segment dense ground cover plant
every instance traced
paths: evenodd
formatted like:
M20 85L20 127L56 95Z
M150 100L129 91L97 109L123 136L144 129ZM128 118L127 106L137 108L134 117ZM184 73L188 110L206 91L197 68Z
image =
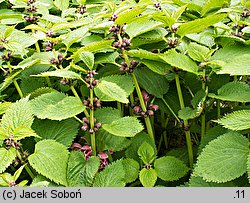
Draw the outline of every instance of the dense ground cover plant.
M145 186L249 186L250 176L250 152L249 147L250 135L250 90L249 86L250 64L250 2L246 0L189 0L154 1L148 0L105 1L99 0L88 1L82 0L0 0L0 66L1 70L0 99L0 186L104 186Z

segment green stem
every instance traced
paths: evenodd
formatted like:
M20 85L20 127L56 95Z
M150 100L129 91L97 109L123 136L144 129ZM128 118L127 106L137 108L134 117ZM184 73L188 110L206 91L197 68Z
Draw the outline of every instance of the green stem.
M188 120L184 120L184 127L186 128L185 132L187 145L189 160L190 166L192 169L193 165L193 152L191 139L190 130L189 131L188 127L189 129ZM184 102L181 88L180 84L179 75L177 74L175 74L175 78L177 90L180 104L181 109L185 108L185 106Z
M134 73L131 74L135 85L136 90L140 103L141 107L144 112L148 111L147 110L142 94L142 93L139 86L138 82ZM147 129L147 131L149 135L153 140L154 142L154 135L152 127L150 120L150 118L148 117L145 118L145 122Z
M122 106L120 102L117 102L117 107L120 112L120 115L123 116L123 111Z
M95 136L95 132L91 134L91 144L93 156L96 156L96 147ZM94 110L90 109L90 128L93 129L94 129ZM93 107L93 105L94 93L92 88L91 90L90 88L90 102Z
M172 109L164 98L162 98L162 100L166 106L167 106L170 111L174 116L179 123L180 121L180 120Z
M205 136L206 130L206 120L205 107L205 103L203 103L202 106L203 108L201 118L201 138ZM206 87L206 83L204 82L202 82L202 88L205 92ZM203 72L204 74L204 78L205 76L205 68Z
M218 98L216 102L217 110L217 118L220 119L221 115L220 101Z
M25 164L25 168L27 172L30 176L33 180L35 177L35 176L29 167L28 164ZM17 150L16 149L17 155L17 156L22 163L23 160L21 156L19 151Z

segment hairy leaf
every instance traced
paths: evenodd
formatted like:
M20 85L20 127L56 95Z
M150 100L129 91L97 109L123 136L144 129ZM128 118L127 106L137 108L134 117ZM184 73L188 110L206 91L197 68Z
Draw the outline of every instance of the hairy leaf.
M40 74L36 75L32 75L32 76L39 77L52 77L52 76L56 77L60 77L74 79L78 79L82 80L81 75L69 70L54 70L56 71L52 71L44 72Z
M128 158L123 160L123 165L125 172L125 181L126 183L130 183L134 181L138 178L139 174L139 171L140 167L138 162L133 159Z
M7 150L4 148L0 148L0 173L4 172L7 167L15 160L16 156L16 149L12 148L11 148L8 150Z
M31 105L34 113L38 118L43 119L47 118L53 120L61 120L69 118L74 116L80 113L84 110L85 106L82 103L80 99L72 96L66 96L65 94L57 92L52 92L50 93L42 94L41 96L37 97L31 101Z
M215 122L217 122L222 125L226 128L230 129L231 130L241 130L250 129L250 110L242 110L238 111L234 111L233 113L227 115L220 119Z
M135 135L143 130L143 126L142 125L137 118L127 116L114 121L110 124L105 124L103 125L103 129L112 134L117 136L126 137L134 137Z
M156 157L155 152L152 146L146 142L142 143L143 144L139 147L138 152L139 157L140 157L144 164L151 164L154 160Z
M52 139L68 147L71 145L78 132L79 124L75 119L71 118L72 119L68 119L60 121L56 121L45 119L47 120L42 120L36 119L33 124L32 127L39 136L43 139Z
M54 3L56 7L62 11L67 9L69 6L69 0L54 0Z
M171 156L165 156L155 160L154 166L158 176L160 178L163 180L168 181L172 181L177 180L186 175L186 174L189 170L188 168L182 161L175 157Z
M65 146L53 140L43 140L39 142L38 142L35 147L35 152L28 157L28 160L31 166L40 174L48 178L58 184L63 184L61 185L67 186L67 180L66 176L67 174L68 152Z
M19 126L12 131L13 139L14 140L18 141L19 140L23 139L27 137L34 137L41 138L36 134L37 133L30 128L31 127L23 126Z
M111 107L102 107L104 108L97 109L95 112L95 117L97 120L97 121L102 123L103 124L107 124L111 123L116 120L120 119L121 117L120 111L117 109L115 109Z
M85 64L89 69L92 69L94 65L94 54L88 51L82 51L84 52L80 52L79 55L80 58Z
M234 132L230 132L220 136L216 139L212 141L204 148L202 152L198 158L197 166L195 169L195 174L200 175L204 180L220 183L226 182L234 179L239 177L244 174L247 170L247 164L246 166L247 159L249 152L249 143L247 138L238 133Z
M157 178L157 173L154 168L153 170L152 168L150 169L143 168L140 172L139 177L140 181L144 187L153 187L155 185Z
M194 60L200 62L202 62L208 55L210 51L209 48L206 47L193 42L192 42L188 45L187 52L188 50L188 55Z
M125 185L125 171L123 167L123 160L120 160L113 162L107 166L104 170L97 174L93 185L95 187L124 187Z

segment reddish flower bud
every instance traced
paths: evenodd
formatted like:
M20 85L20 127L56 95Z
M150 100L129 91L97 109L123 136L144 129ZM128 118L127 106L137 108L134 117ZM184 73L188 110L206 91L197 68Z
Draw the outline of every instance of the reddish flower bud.
M95 132L94 129L89 129L89 133L92 134Z
M154 111L150 110L148 110L147 113L149 116L153 116L154 115Z
M108 155L102 152L98 154L99 158L102 159L107 159L108 157Z
M134 106L133 110L134 110L135 113L139 113L141 110L140 106Z

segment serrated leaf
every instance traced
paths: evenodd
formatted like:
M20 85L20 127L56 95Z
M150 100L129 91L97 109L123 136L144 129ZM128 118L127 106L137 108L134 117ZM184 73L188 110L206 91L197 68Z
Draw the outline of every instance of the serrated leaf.
M25 59L24 59L18 64L16 68L20 68L24 70L26 68L30 67L35 64L41 61L40 60L39 58L35 58L32 56L30 57L29 57Z
M31 101L31 105L34 113L38 118L43 119L47 118L53 120L60 120L58 121L72 117L82 112L85 108L80 99L72 96L66 96L65 94L57 92L52 92L50 93L42 94L41 96L37 97Z
M1 125L8 133L12 132L13 130L20 126L25 126L30 128L33 122L33 112L32 112L30 103L28 102L28 98L24 98L17 101L11 105L3 116L2 118Z
M250 184L250 154L249 152L247 163L247 170L249 182Z
M207 17L198 19L188 22L184 23L180 26L179 27L176 33L182 37L186 35L186 34L193 33L198 33L202 31L208 27L213 25L219 22L224 19L227 15L228 14L214 14L216 15L211 15Z
M40 174L48 178L58 184L63 184L61 185L67 186L67 180L66 176L67 172L68 154L68 151L67 151L65 146L53 140L41 140L43 141L38 142L35 147L35 152L28 157L28 160L31 166Z
M16 156L16 149L12 148L11 148L8 150L7 150L4 148L0 148L0 173L4 172L7 167L15 160Z
M82 186L88 186L86 187L92 186L92 185L94 181L95 175L97 174L99 167L100 163L100 159L97 157L90 157L89 160L86 161L84 166L80 175L80 182Z
M146 66L152 71L158 74L166 76L165 75L170 72L168 71L172 68L171 67L169 64L157 61L142 59L144 60L140 60L140 62L144 64Z
M54 3L57 8L62 11L66 10L69 6L69 0L54 0Z
M223 183L234 179L239 177L244 174L247 170L247 158L249 154L249 143L247 138L238 133L234 132L230 132L220 136L216 139L210 142L204 149L198 158L197 165L195 169L195 174L199 175L205 180L219 183Z
M123 160L123 165L125 172L125 181L126 183L130 183L134 181L138 178L139 174L140 167L138 162L132 159L128 158Z
M94 54L88 51L82 51L84 52L80 52L79 55L80 58L90 70L93 68L94 64Z
M181 178L186 175L186 174L189 170L188 168L182 161L175 157L171 156L166 156L155 160L154 166L158 176L160 178L163 180L168 181L172 181L177 180Z
M136 135L136 136L132 138L130 146L126 149L125 154L127 158L131 158L139 162L142 160L139 158L138 151L139 147L143 144L142 143L146 142L151 145L154 149L155 154L157 150L153 140L152 139L147 133L143 132L140 133Z
M155 21L147 19L146 20L143 16L142 18L135 19L135 20L128 24L127 24L126 28L126 32L130 37L130 39L134 38L134 37L147 32L152 30L162 25L162 23Z
M238 111L234 111L233 113L227 115L220 119L215 122L217 122L222 125L226 128L236 131L237 130L241 130L250 129L250 110L242 110Z
M229 1L227 0L220 0L222 1L214 0L207 0L205 3L205 4L202 9L201 14L203 16L207 13L212 10L219 9Z
M146 142L145 142L139 147L138 152L138 154L141 160L142 160L144 164L151 164L154 160L156 157L155 152L152 146Z
M95 112L95 117L97 120L97 121L102 123L103 124L107 124L112 123L112 122L121 118L121 114L119 110L117 109L115 109L111 107L102 107L104 108L97 109Z
M54 71L50 71L44 72L40 74L36 75L32 75L30 76L41 77L50 77L54 76L55 77L59 77L71 79L78 79L82 80L82 79L81 75L75 72L68 70L56 70Z
M163 98L163 95L167 93L169 88L169 84L167 79L164 76L157 74L149 69L147 68L137 68L134 72L139 83L148 93L153 95L157 97L158 98Z
M94 90L97 97L99 97L100 100L105 101L118 101L122 103L128 103L129 101L127 98L127 94L124 89L123 89L115 83L114 82L110 82L103 80L102 81L98 83Z
M97 174L95 179L94 182L93 187L124 187L126 183L125 182L125 171L123 167L123 160L119 160L114 162L113 162L106 167L105 166L104 170Z
M7 88L13 81L13 79L14 79L23 71L21 70L15 70L6 77L5 77L4 81L0 84L0 92L1 92Z
M218 94L216 95L211 93L207 95L210 97L222 100L230 101L243 102L250 102L250 86L245 83L237 81L233 81L224 85L219 89L218 90Z
M197 117L198 115L199 117L199 111L198 113L196 109L193 109L189 107L186 107L178 111L178 117L184 120L192 119Z
M177 53L175 50L171 50L159 56L165 61L172 66L176 67L185 71L190 72L196 74L197 74L198 70L198 67L194 61L193 61L187 56L181 53ZM178 59L178 60L175 59L179 58Z
M155 185L157 178L157 173L154 168L153 170L152 168L150 169L143 168L140 172L139 177L140 181L144 187L153 187Z
M143 126L139 121L137 118L127 116L114 121L110 124L105 124L103 125L103 129L112 134L117 136L126 137L134 137L135 135L143 130Z
M39 136L43 139L51 139L56 141L66 146L66 147L70 147L78 132L79 126L79 124L75 119L71 118L72 119L68 119L60 121L56 121L45 119L47 120L42 120L36 119L33 124L32 127Z
M99 64L108 63L114 64L115 63L117 58L119 57L119 53L118 52L114 52L112 53L100 54L95 57L95 64Z
M188 45L187 49L188 55L194 60L200 62L204 61L208 55L210 51L210 49L206 47L193 42L192 42Z
M11 102L2 102L4 103L0 103L0 115L4 114L7 110L12 104Z
M96 133L96 137L97 149L100 151L111 150L115 152L116 151L120 151L126 148L130 145L131 141L125 137L122 137L113 135L102 129L101 129Z
M27 137L35 137L40 138L30 127L24 126L19 126L12 131L13 139L14 140L18 141L19 140L23 139Z
M130 50L125 52L129 55L129 56L134 57L145 59L156 61L163 61L159 56L159 55L145 50L143 49L139 49L137 50Z
M200 106L200 104L204 102L206 98L206 92L203 90L199 90L194 96L191 102L191 103L194 109L195 108L196 108Z
M189 187L235 187L235 185L232 181L224 183L220 183L208 182L202 179L201 177L197 176L191 176L191 177L188 184L189 184Z
M144 9L143 9L139 7L133 7L135 8L129 9L120 14L119 15L117 19L115 21L116 24L123 25L124 23L128 23L134 20L135 17L142 13Z

